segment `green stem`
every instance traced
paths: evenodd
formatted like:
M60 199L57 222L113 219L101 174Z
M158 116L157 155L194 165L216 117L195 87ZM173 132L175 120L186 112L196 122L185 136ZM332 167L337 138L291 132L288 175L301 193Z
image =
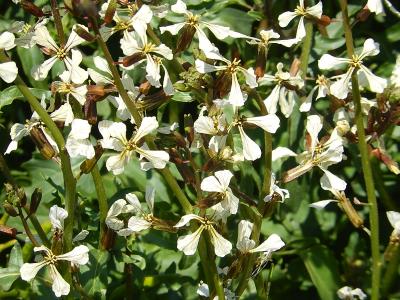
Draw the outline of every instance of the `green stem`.
M43 243L46 247L50 248L51 245L49 240L48 239L47 235L43 229L35 214L33 213L29 213L29 210L27 206L24 206L24 209L28 216L34 228L38 234Z
M18 207L19 216L21 220L25 231L28 237L34 246L37 247L41 246L37 241L36 239L30 230L30 229L26 221L22 211L21 207Z
M394 246L394 247L392 256L390 260L387 264L387 268L385 273L383 277L382 286L382 296L387 296L391 289L398 275L398 267L400 263L400 245L398 244Z
M97 200L99 204L100 225L99 246L102 250L103 248L103 244L101 243L107 231L106 228L106 219L108 210L108 206L106 194L106 191L104 187L103 180L100 173L99 166L95 165L92 170L91 172L97 196Z
M201 249L205 254L207 256L207 260L203 261L203 266L206 265L206 268L210 275L211 273L211 281L214 287L216 295L218 296L218 300L222 299L223 300L225 299L225 296L224 289L221 283L218 273L215 261L215 256L213 255L214 249L210 239L210 235L207 231L207 235L203 235L204 240L204 244L200 250L199 248L199 252Z
M375 189L367 143L366 142L365 133L361 108L361 99L358 80L356 72L353 72L352 77L352 88L353 100L355 108L355 118L357 129L359 151L361 155L362 168L367 194L368 202L370 206L369 220L370 218L371 240L372 264L372 286L371 299L375 300L379 299L380 278L381 268L381 261L379 249L379 219L377 202L375 193ZM340 0L347 49L348 55L351 58L354 54L354 46L347 8L347 0Z
M106 226L105 221L107 216L108 210L108 206L106 194L102 178L99 169L97 165L95 165L92 170L91 173L94 182L99 208L100 229L99 242L99 248L103 248L101 241L103 241L104 236L106 233Z
M55 123L46 111L40 104L36 97L31 93L28 87L22 79L18 75L15 80L16 85L24 97L30 104L34 111L36 111L42 121L50 132L59 149L59 155L61 162L61 168L64 180L65 196L65 207L68 213L68 216L64 223L64 232L63 236L64 244L64 251L67 252L72 249L73 227L74 227L76 204L76 181L72 172L70 160L68 153L65 147L65 139ZM67 267L64 272L64 276L69 283L71 283L72 277ZM0 52L0 61L6 61L8 60L4 53L5 52Z

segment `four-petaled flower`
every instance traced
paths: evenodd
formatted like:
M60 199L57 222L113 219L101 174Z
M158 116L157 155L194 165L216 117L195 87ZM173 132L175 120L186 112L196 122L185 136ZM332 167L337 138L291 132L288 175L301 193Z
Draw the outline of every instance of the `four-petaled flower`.
M98 127L100 132L103 137L101 144L103 148L110 149L120 152L120 154L109 157L106 162L107 169L112 171L116 175L122 173L126 164L127 164L135 152L140 155L140 161L144 158L148 161L141 161L141 166L143 170L147 170L151 168L163 169L168 161L169 159L169 155L166 151L153 150L149 150L142 140L147 135L159 127L158 123L155 117L145 117L134 135L128 140L126 137L126 124L119 122L114 122L106 120L100 121Z
M68 261L75 265L83 265L88 263L89 259L88 253L89 251L88 247L81 245L76 247L71 251L67 253L59 255L55 255L51 250L44 246L36 247L34 249L35 252L44 252L44 258L41 262L35 263L25 263L21 266L20 270L21 278L26 281L30 281L35 277L39 270L48 265L50 269L50 276L53 283L52 286L53 291L57 297L61 297L63 295L68 295L70 291L70 285L66 282L58 271L56 266L59 261Z
M346 98L349 91L349 87L352 75L355 71L360 81L360 86L366 86L373 92L381 94L387 85L387 80L373 74L368 68L364 66L363 61L367 56L376 56L380 52L378 43L375 43L373 39L369 38L364 43L363 48L360 54L354 54L351 59L345 58L337 58L329 54L324 54L318 62L319 68L323 70L328 70L337 68L344 65L350 66L345 74L337 76L339 79L329 86L331 94L340 99Z
M174 227L179 228L184 226L192 220L197 220L200 224L196 231L188 235L178 237L177 248L182 251L187 255L193 255L196 251L202 231L206 230L208 232L211 238L211 241L214 246L214 250L216 255L220 257L223 257L230 253L232 248L232 244L216 231L214 227L216 224L216 219L217 215L215 214L211 217L201 217L197 215L193 214L189 214L183 216L180 220Z

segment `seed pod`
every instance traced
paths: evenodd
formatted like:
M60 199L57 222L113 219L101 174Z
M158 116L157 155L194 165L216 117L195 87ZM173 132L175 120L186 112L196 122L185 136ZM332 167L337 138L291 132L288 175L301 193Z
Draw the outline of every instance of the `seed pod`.
M124 67L128 67L146 58L146 55L144 53L140 52L139 52L132 55L124 57L122 63Z
M258 47L258 51L256 61L255 74L257 78L263 77L265 73L266 63L266 48L263 44Z
M84 112L85 118L88 122L89 124L94 125L97 123L97 106L95 101L89 97L88 98L85 102L84 107Z
M196 31L196 29L194 26L186 24L182 29L181 33L178 38L177 45L175 51L175 53L178 53L183 51L187 49L191 43L191 42Z
M45 159L50 159L54 157L56 153L54 149L50 143L49 142L41 128L34 126L30 131L30 136L37 147Z
M80 166L80 169L82 173L86 174L90 173L93 168L97 162L99 158L100 158L104 151L104 150L99 143L94 147L95 151L95 155L93 158L84 160Z
M194 124L192 116L189 114L185 114L184 117L184 128L186 135L187 138L190 144L191 145L194 139L194 128L193 126Z
M42 190L39 188L35 188L34 192L32 194L29 209L29 214L32 214L36 212L39 205L41 201L42 197Z
M8 213L7 214L13 217L15 217L19 215L19 214L15 209L13 205L8 202L4 202L3 205L4 210Z
M82 26L78 25L77 25L74 30L78 35L79 36L85 40L89 42L91 42L95 40L96 39L95 36L90 33L85 29Z
M147 95L148 94L151 87L151 84L146 79L146 81L140 84L139 88L139 92L144 95Z
M112 0L108 2L110 3L109 4L106 11L104 19L104 23L106 24L110 24L112 21L116 11L117 5L117 4L116 0Z
M0 225L0 234L3 234L8 236L12 238L15 238L17 233L17 229L15 228L4 225Z
M42 10L33 3L30 1L26 0L22 0L21 2L21 6L25 11L34 16L40 18L45 16L45 15Z
M232 81L232 75L225 71L223 71L218 77L215 82L214 87L214 97L218 97L222 99L228 92L230 90Z
M351 223L357 228L362 228L364 223L363 220L353 206L347 197L344 194L340 197L338 197L339 203L341 207L348 217Z

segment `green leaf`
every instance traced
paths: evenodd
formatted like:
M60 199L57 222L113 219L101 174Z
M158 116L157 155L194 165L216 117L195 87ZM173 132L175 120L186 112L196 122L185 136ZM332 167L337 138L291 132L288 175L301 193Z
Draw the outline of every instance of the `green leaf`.
M87 266L89 271L83 275L89 279L84 287L88 294L92 296L97 296L96 299L101 295L105 293L107 286L107 281L108 273L107 262L109 261L110 255L107 251L103 251L95 249L91 249L89 253L90 253L90 265Z
M341 286L340 277L337 262L332 253L326 246L320 245L316 245L300 253L300 256L302 259L313 283L316 288L321 299L328 300L333 299L331 300L337 299L336 292Z
M23 99L23 96L19 90L17 86L11 86L7 88L0 92L0 109L5 106L10 105L14 100L18 100ZM43 94L47 98L51 97L51 92L47 90L38 89L34 88L29 89L33 94L36 97L40 100Z
M396 23L396 24L386 29L386 36L388 40L388 41L393 43L396 42L400 40L400 23Z
M31 85L36 88L46 89L48 87L47 80L40 81L34 80L32 76L30 75L31 73L32 68L40 64L44 61L44 57L42 53L39 49L38 47L34 46L34 47L27 49L21 47L17 47L17 52L20 59L23 70Z
M20 276L20 267L22 266L23 262L21 248L20 246L17 242L12 249L10 255L9 263L7 268L0 268L0 289L4 290L5 291L9 290L16 279L17 280Z
M179 102L191 102L195 100L194 97L192 97L190 93L183 92L177 91L173 96L171 99L171 100Z
M214 18L213 22L216 24L220 24L224 26L229 26L233 30L247 35L251 35L252 23L254 22L254 18L243 11L238 9L228 7L223 10Z

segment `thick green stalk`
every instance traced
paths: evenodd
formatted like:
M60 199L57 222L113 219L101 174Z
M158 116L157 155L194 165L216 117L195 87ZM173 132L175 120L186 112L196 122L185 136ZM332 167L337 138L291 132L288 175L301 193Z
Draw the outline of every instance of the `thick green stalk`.
M367 194L368 201L370 209L369 216L370 221L371 239L372 265L372 286L371 299L375 300L379 299L380 278L381 268L381 259L379 249L379 217L373 177L370 162L370 158L366 141L363 119L361 108L361 99L358 80L356 72L353 72L352 77L352 88L353 100L355 108L355 118L357 129L359 151L361 155L362 168ZM347 0L340 0L347 50L349 58L352 58L354 54L354 46L347 8Z
M99 208L100 229L99 240L99 247L102 248L102 244L103 238L106 233L106 226L105 221L107 216L108 210L108 206L106 194L102 178L99 169L97 165L95 165L92 170L91 173L94 182Z

